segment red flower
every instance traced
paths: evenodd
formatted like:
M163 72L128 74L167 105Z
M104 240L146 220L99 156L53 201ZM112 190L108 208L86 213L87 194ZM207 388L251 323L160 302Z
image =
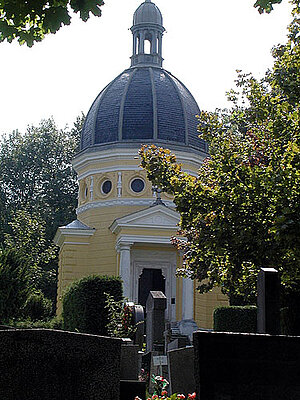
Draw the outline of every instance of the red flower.
M185 395L181 394L179 394L176 396L180 399L185 399Z
M191 394L188 394L188 398L191 399L191 400L196 398L196 393L195 392Z
M167 395L167 391L163 390L161 393L162 397L163 396Z

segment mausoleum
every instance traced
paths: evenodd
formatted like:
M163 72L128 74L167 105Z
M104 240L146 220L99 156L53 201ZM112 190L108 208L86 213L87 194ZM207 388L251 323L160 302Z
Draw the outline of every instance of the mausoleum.
M183 332L196 324L202 328L212 328L212 312L215 306L228 303L226 298L217 291L201 295L195 291L196 282L175 276L176 269L182 265L182 256L169 241L176 234L179 216L169 195L156 193L139 164L138 152L142 144L155 144L172 150L187 172L194 175L208 153L207 144L197 136L197 116L199 112L198 105L190 92L181 81L163 68L162 45L164 31L162 14L152 0L145 0L135 12L131 29L133 37L133 47L130 66L105 87L96 98L88 113L82 130L80 150L72 162L78 175L79 189L77 219L68 225L58 229L55 239L60 248L58 287L58 313L61 309L61 297L65 288L75 280L91 274L120 275L123 281L124 294L129 300L145 305L150 290L162 290L167 298L166 319Z

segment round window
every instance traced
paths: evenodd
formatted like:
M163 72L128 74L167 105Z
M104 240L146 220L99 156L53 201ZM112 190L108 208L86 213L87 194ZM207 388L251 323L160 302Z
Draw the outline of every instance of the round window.
M131 186L130 184L132 191L134 191L135 193L139 193L143 191L145 187L145 184L143 180L139 178L136 178L131 181Z
M112 182L109 180L107 180L103 182L101 188L103 194L107 194L111 191L112 187Z

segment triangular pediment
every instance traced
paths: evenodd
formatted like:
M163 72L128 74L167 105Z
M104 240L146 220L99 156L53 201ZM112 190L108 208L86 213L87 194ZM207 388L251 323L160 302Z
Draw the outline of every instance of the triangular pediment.
M177 229L180 218L179 214L175 211L163 205L157 205L152 207L151 207L117 219L114 222L111 227L112 232L116 232L122 228L126 227L129 228L145 228L168 229Z

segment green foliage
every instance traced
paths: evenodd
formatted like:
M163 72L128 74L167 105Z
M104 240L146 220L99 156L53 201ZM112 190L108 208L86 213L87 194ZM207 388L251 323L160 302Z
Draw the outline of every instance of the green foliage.
M256 333L257 329L257 306L223 306L215 309L213 315L214 327L214 331L229 332L237 332L252 333Z
M118 301L114 299L114 297L108 293L105 293L106 299L106 303L105 308L107 309L108 317L107 331L109 336L113 337L126 338L132 338L136 332L137 326L133 322L133 315L131 307L122 299Z
M32 321L31 319L19 320L13 319L8 321L8 325L11 327L22 329L38 329L40 328L47 329L62 330L62 321L61 317L54 317L54 318L47 320L42 320Z
M77 192L76 175L72 169L71 160L78 147L81 127L84 119L83 115L78 117L72 129L58 130L53 119L43 120L37 127L29 126L26 133L22 134L17 131L5 136L0 143L0 242L8 248L14 249L25 259L29 270L31 282L35 289L41 289L45 295L54 301L56 297L56 277L58 260L57 249L52 242L53 238L58 226L64 225L76 217L75 209L77 201Z
M105 307L106 303L106 292L110 295L117 301L122 300L122 282L119 277L109 276L102 276L92 275L75 282L67 289L63 297L63 325L64 329L68 330L101 335L107 335L108 316L108 311Z
M44 320L49 319L52 312L52 304L51 300L47 299L41 291L35 291L28 297L23 307L22 312L25 317L29 318L33 321Z
M57 0L53 1L45 0L30 0L26 1L12 0L0 0L0 41L6 40L11 43L16 38L21 45L25 43L30 47L36 42L41 41L47 33L55 33L64 25L69 25L71 22L71 12L79 13L82 20L86 21L90 18L90 13L97 17L101 16L101 11L100 7L104 4L103 0Z
M14 249L22 259L26 261L31 281L32 286L45 289L45 288L56 284L55 274L55 270L53 270L53 260L55 260L57 256L57 250L53 243L49 243L46 239L46 223L37 215L32 215L26 210L17 210L11 221L7 224L11 227L11 233L5 233L5 244L6 248Z
M71 130L58 130L53 119L41 120L40 126L30 126L24 135L16 131L5 137L0 145L0 182L6 209L6 220L9 220L16 210L22 209L39 215L46 223L46 239L52 240L57 227L75 218L76 197L77 193L76 176L71 164L71 160L77 148L80 136L79 131L75 128Z
M278 4L282 2L282 0L257 0L254 5L254 7L257 7L260 14L266 12L266 13L270 13L273 9L273 6L274 4Z
M234 104L230 110L202 111L199 117L199 135L209 143L210 155L203 163L196 178L184 173L170 151L152 146L144 146L140 152L142 163L151 182L174 196L174 201L181 216L181 232L188 241L174 240L175 244L184 251L184 269L181 273L199 281L199 290L203 293L217 286L232 299L239 299L241 304L255 304L257 273L261 267L275 267L279 270L284 290L300 290L300 144L299 140L300 124L300 79L299 6L295 5L287 44L273 49L274 65L261 81L238 70L236 89L227 95Z
M156 376L153 374L151 378L151 383L152 381L154 391L154 395L161 396L164 394L165 390L169 384L169 383L166 379L161 376Z
M19 255L14 250L0 248L0 323L6 322L11 318L21 316L22 309L30 294L31 290L29 279L28 270L25 263Z

